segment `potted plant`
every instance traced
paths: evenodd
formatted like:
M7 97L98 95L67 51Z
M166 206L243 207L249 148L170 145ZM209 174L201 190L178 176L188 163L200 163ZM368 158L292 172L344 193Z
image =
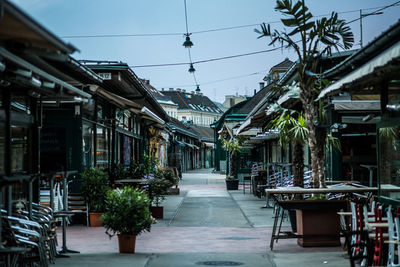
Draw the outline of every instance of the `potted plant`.
M95 227L102 226L99 219L101 215L105 208L105 203L107 192L110 188L108 174L99 169L95 168L87 168L82 174L82 191L89 210L89 214L90 226Z
M227 139L222 139L222 144L223 148L227 151L229 162L229 172L226 177L226 182L227 190L238 190L239 181L235 176L235 164L236 154L240 151L240 147L239 142L237 139L225 140Z
M168 194L168 189L169 189L171 185L170 181L166 180L163 175L163 172L160 171L155 174L153 178L149 180L149 188L148 186L149 193L149 197L151 201L151 208L152 216L157 219L162 219L163 217L163 206L160 206L161 202L165 200L165 195Z
M150 231L151 225L153 222L149 209L150 204L150 200L146 194L142 191L129 186L126 186L121 189L109 190L107 194L105 209L105 211L101 218L102 223L106 229L106 234L110 235L110 238L116 234L118 235L119 251L121 253L135 253L135 248L136 236L146 231Z
M227 175L226 178L226 184L227 190L238 190L239 182L240 181L233 176L231 176Z
M163 169L159 170L162 174L165 180L169 183L168 190L168 194L178 194L179 196L179 190L178 186L179 180L178 176L170 169Z

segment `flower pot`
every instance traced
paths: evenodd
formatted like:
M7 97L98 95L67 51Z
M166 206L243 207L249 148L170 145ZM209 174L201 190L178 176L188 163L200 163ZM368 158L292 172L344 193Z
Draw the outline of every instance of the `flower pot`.
M226 179L226 184L227 190L238 190L239 184L239 180L237 179Z
M100 222L100 218L103 213L93 212L89 212L89 218L90 226L93 227L101 227L102 225L101 220Z
M132 235L118 234L118 238L119 252L122 253L135 253L136 235Z
M163 219L163 206L153 206L150 208L152 215L152 217L156 219Z

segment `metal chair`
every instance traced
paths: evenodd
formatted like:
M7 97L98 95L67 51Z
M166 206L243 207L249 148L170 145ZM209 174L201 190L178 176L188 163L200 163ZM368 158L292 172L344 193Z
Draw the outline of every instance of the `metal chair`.
M388 226L389 239L388 242L388 259L387 266L400 266L400 252L399 254L400 248L400 226L399 219L397 216L393 218L392 211L391 212L391 207L390 205L387 212Z

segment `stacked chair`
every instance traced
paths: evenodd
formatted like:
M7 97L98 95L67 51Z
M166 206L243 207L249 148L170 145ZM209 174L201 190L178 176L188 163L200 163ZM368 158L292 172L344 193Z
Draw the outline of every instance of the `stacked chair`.
M5 247L21 247L27 249L18 258L14 257L11 262L7 262L6 265L13 266L42 266L46 267L50 263L54 263L57 255L56 246L57 246L56 225L52 210L46 206L42 206L32 202L32 208L31 215L28 211L26 206L22 208L15 209L10 216L5 210L1 210L2 217L1 218L2 221L3 243Z
M349 240L348 251L351 266L400 266L400 227L399 218L400 214L399 209L394 209L390 206L385 206L372 201L351 201L351 229L348 233L347 240Z

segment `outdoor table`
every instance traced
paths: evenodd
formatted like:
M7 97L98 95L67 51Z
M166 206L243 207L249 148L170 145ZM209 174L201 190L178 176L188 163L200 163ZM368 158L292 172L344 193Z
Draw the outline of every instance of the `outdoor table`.
M359 187L352 185L337 185L333 186L329 186L326 188L314 188L286 187L282 187L274 189L265 189L265 192L273 197L278 205L279 209L276 218L275 216L270 245L271 250L273 250L273 245L274 241L283 238L297 238L299 245L307 245L307 238L315 237L315 234L303 233L297 229L297 233L289 232L281 232L281 227L283 218L284 210L297 209L296 213L296 217L301 216L298 214L304 212L310 214L315 213L315 204L321 205L323 210L329 210L330 212L321 216L321 223L315 222L312 225L324 225L328 220L325 216L331 216L334 220L337 216L338 218L337 211L346 207L346 201L342 200L314 200L310 201L306 200L284 200L284 197L290 195L297 194L306 195L304 194L342 193L346 194L359 193L365 193L369 194L378 192L378 188L374 187ZM329 245L339 242L340 245L340 233L334 234L328 232L326 233L318 233L319 236L328 238L333 237L337 240ZM336 231L340 231L340 223L338 222ZM279 217L281 220L279 223Z

